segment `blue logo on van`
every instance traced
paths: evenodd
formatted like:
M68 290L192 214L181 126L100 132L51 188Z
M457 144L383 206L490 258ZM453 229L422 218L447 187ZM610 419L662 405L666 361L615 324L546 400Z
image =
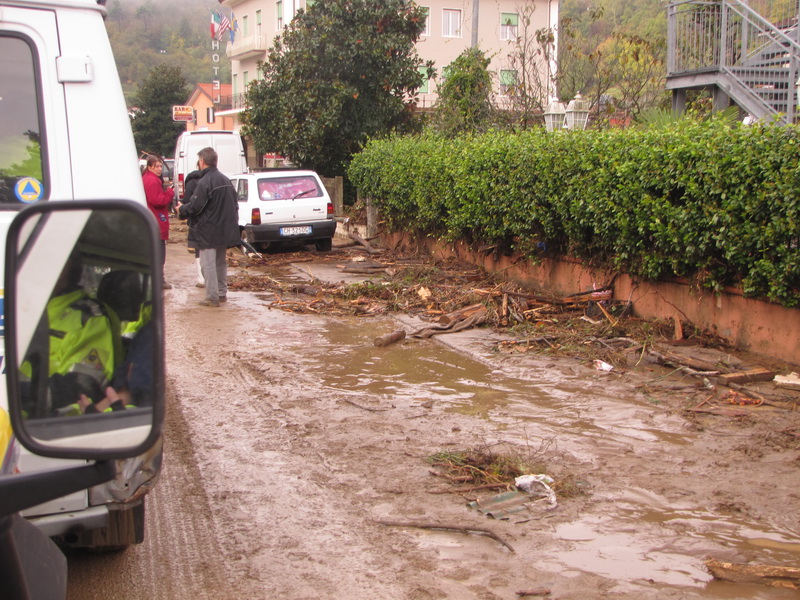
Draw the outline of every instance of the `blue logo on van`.
M16 182L15 189L15 195L19 201L28 204L36 202L42 198L43 192L43 186L41 182L34 178L30 177L23 177Z

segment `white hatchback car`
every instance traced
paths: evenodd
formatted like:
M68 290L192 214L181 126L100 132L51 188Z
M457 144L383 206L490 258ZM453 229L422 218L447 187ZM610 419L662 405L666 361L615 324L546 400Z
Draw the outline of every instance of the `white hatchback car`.
M332 201L318 174L309 170L283 169L235 175L230 178L236 190L239 209L239 225L244 239L258 249L264 249L271 244L291 242L314 243L319 251L330 251L336 228Z

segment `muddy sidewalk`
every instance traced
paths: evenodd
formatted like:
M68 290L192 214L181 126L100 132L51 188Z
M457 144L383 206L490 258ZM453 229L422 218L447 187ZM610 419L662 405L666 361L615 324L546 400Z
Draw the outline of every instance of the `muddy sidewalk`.
M344 248L325 255L307 252L271 255L259 262L232 254L232 288L227 305L215 310L195 306L203 291L194 287L192 256L178 243L168 245L167 276L176 288L167 292L169 376L202 472L203 486L214 515L214 535L230 565L229 584L248 597L321 598L515 598L534 594L556 598L792 598L798 592L755 583L715 581L706 564L708 558L739 564L796 567L800 556L800 460L799 417L790 393L763 382L720 386L709 370L643 353L632 325L602 337L596 328L612 324L605 315L539 311L532 331L510 323L533 306L506 299L508 325L487 324L426 338L408 336L381 347L374 340L399 329L412 333L473 302L475 290L496 291L481 275L463 270L440 284L451 290L444 300L434 298L438 274L417 257L413 276L403 277L397 261L378 272L346 272L364 253ZM655 347L740 373L754 367L779 368L724 349L661 344ZM528 499L522 509L493 517L480 510L516 496L515 474L546 475L555 498L544 493ZM674 337L674 322L643 329L662 342ZM492 297L489 319L503 318L503 295ZM609 339L631 338L634 344L609 348L588 338ZM333 294L326 287L336 276L346 282Z

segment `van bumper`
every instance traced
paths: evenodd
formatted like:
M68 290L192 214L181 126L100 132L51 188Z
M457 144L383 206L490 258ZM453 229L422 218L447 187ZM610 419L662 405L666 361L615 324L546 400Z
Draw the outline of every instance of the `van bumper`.
M289 242L293 240L314 240L332 238L335 234L337 222L332 219L301 223L270 223L258 225L244 225L244 239L251 244L278 242ZM307 228L307 231L299 232L297 228Z

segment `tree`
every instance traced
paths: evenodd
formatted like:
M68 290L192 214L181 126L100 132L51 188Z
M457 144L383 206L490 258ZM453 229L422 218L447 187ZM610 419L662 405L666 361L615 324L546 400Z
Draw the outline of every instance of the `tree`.
M462 133L483 131L494 123L495 113L492 102L492 91L491 76L488 70L490 61L479 48L468 48L449 65L443 82L438 89L438 98L433 119L433 128L445 135L456 135Z
M147 77L138 88L135 100L138 111L132 119L132 127L137 147L141 150L155 153L166 156L171 155L177 137L184 128L183 124L172 121L172 106L184 104L189 93L186 81L180 68L167 66L162 64L152 69Z
M606 40L598 49L604 54L605 67L615 85L612 90L617 108L635 120L641 112L658 106L663 103L665 96L664 74L666 69L664 62L665 49L663 44L654 43L637 36L631 36L619 33Z
M508 68L516 74L516 83L508 89L507 94L510 99L510 107L514 113L515 120L522 129L526 129L542 119L538 116L543 113L550 96L555 92L555 75L554 71L555 53L555 31L550 28L534 30L531 24L535 7L533 3L520 8L519 20L520 24L518 34L513 43L513 48L507 59Z
M369 138L395 132L408 134L420 126L413 114L417 92L423 81L422 68L432 76L432 63L424 64L416 52L415 43L424 29L425 15L422 9L407 0L327 0L300 11L283 33L277 37L262 68L263 78L252 82L246 92L248 108L243 115L244 131L253 138L258 150L278 152L300 165L315 169L326 175L341 174L352 155L359 151Z

